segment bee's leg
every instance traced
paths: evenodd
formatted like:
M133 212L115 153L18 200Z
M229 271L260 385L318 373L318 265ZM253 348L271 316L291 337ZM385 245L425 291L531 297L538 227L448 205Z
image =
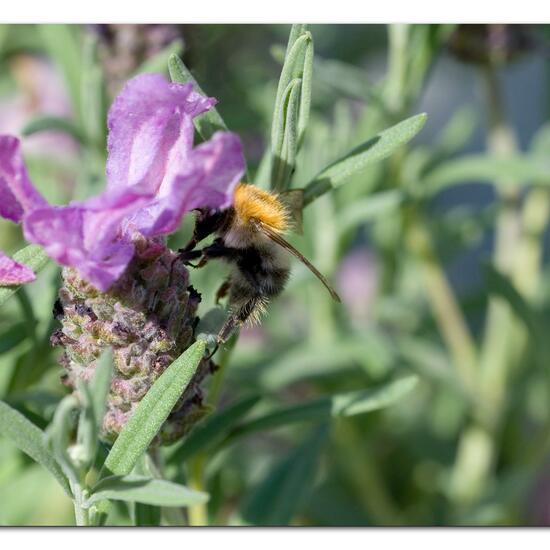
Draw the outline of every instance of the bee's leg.
M184 248L179 250L182 251L193 250L197 245L197 244L210 235L216 232L221 226L226 218L226 212L216 212L212 213L207 210L200 209L196 209L197 212L193 234L190 240Z
M231 279L229 276L219 288L216 293L216 299L214 303L219 304L220 300L224 298L227 294L231 286Z
M218 344L223 344L229 339L234 331L247 321L250 317L255 315L258 310L265 304L265 300L260 296L254 296L246 301L240 308L233 312L231 314L222 327L217 337Z
M206 360L208 360L212 359L212 358L218 350L220 345L219 342L217 342L213 350L208 355L206 358Z
M178 257L185 265L189 265L193 267L197 267L197 265L192 264L191 261L199 259L202 255L202 250L180 249L178 251Z

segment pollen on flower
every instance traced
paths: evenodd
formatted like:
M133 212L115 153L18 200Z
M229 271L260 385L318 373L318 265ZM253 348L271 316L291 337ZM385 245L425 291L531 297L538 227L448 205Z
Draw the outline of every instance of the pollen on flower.
M262 190L254 186L241 183L235 189L233 206L235 210L237 218L243 225L249 224L252 219L256 219L267 225L278 232L283 233L289 228L289 214L284 204L273 194Z

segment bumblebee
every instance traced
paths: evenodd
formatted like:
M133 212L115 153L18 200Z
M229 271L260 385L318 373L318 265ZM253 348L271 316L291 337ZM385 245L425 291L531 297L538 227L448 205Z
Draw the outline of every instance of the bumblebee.
M198 209L193 236L187 246L180 250L181 258L195 267L202 267L211 259L222 259L233 267L229 277L217 293L217 302L229 293L230 314L217 337L218 345L227 341L234 331L246 322L256 322L270 300L279 295L285 287L290 273L289 252L304 263L323 284L334 300L340 302L339 296L326 279L310 262L283 237L296 223L301 212L301 191L291 191L280 194L269 193L251 184L240 183L236 188L232 207L222 211L211 212ZM195 249L200 242L211 234L217 235L212 244L200 250ZM198 264L189 263L198 259Z

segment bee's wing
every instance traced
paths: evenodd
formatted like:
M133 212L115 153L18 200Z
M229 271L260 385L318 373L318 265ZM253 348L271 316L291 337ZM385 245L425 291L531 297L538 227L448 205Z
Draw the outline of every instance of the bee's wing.
M302 213L304 205L304 193L303 189L291 189L279 193L277 197L283 204L286 208L292 220L292 230L300 235L303 234L303 222Z
M326 279L317 269L316 267L311 264L307 258L306 258L297 250L274 230L267 225L258 220L253 220L252 222L255 228L273 241L292 254L308 267L311 271L323 284L329 292L331 296L335 301L339 302L341 301L339 296Z

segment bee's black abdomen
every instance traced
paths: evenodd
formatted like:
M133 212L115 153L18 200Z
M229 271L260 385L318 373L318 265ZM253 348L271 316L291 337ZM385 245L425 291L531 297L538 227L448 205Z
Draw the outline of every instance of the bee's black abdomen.
M249 288L241 288L244 293L248 290L249 294L257 294L263 297L270 298L278 295L283 289L289 277L289 269L278 265L273 257L266 251L261 251L254 247L250 247L239 250L239 257L236 263L238 270L244 281L241 281L240 286Z

